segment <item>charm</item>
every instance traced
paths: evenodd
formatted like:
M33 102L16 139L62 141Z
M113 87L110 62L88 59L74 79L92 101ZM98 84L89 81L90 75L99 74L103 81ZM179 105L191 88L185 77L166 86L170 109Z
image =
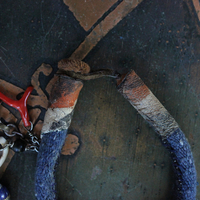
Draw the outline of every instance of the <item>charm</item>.
M26 130L27 131L26 135L21 134L15 124L6 124L8 125L3 124L0 120L0 133L5 135L1 136L3 137L0 137L0 168L1 166L5 160L4 161L2 156L2 162L1 159L1 155L3 151L5 159L7 155L8 147L9 147L14 151L17 153L20 152L28 151L29 150L38 152L40 141L32 132L33 128L33 125L30 121L30 129L28 129L24 126L23 126Z
M9 151L9 147L5 145L7 144L7 142L5 138L4 137L0 137L0 144L2 148L0 152L0 168L2 166L5 161Z
M18 138L11 147L12 150L17 153L22 152L24 152L26 148L27 145L26 140L25 142L22 138Z
M6 187L1 185L0 183L0 200L10 200L10 196L8 191Z

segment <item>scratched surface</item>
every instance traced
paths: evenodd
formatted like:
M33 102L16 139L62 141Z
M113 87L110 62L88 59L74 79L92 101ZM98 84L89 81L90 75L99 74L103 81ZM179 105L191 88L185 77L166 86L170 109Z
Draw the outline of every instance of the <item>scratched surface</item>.
M110 78L104 78L85 82L76 107L71 127L78 130L81 136L82 144L79 152L72 158L64 156L60 157L56 173L58 197L62 200L106 200L130 200L134 199L149 200L166 200L171 199L171 188L173 184L173 176L171 163L168 153L161 144L157 135L134 109L116 90L115 81ZM177 121L184 132L192 148L198 175L200 172L200 78L200 43L197 20L198 18L192 5L193 1L177 1L169 0L164 3L158 0L144 0L103 38L84 59L93 69L107 68L116 70L122 74L133 68ZM53 65L60 59L71 55L88 34L80 25L73 14L63 2L54 0L48 1L36 1L26 4L22 1L1 1L0 8L1 23L0 42L0 78L10 82L24 89L30 84L30 77L43 61ZM19 199L30 200L34 199L34 177L37 153L28 152L21 154L15 154L0 182L4 183L10 190L12 199ZM200 199L200 190L197 186L197 199ZM43 81L48 80L48 76Z

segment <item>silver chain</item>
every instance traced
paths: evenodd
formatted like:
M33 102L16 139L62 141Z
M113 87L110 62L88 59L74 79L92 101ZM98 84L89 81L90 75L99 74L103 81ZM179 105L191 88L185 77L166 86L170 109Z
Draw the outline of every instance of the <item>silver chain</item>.
M40 144L38 139L37 136L33 135L31 131L29 131L27 132L30 139L29 143L27 145L26 150L25 148L26 151L29 150L38 152L39 150L39 144Z
M27 132L27 136L29 137L26 137L27 143L27 147L26 145L25 151L31 150L29 151L34 151L38 152L39 150L39 145L40 143L38 137L36 136L32 133L33 129L33 125L31 121L30 124L31 122L31 127L32 128L28 129L27 128L23 126Z
M33 128L33 124L31 122L31 128L29 130L25 127L23 126L27 132L27 134L25 136L19 132L18 131L17 127L13 124L10 124L6 125L0 121L0 132L3 132L7 137L11 139L16 136L25 141L26 143L25 151L27 151L29 150L38 152L39 148L39 144L40 144L39 140L32 132ZM2 145L2 147L0 147L0 151L2 151L7 147L11 147L11 149L14 145L15 141L10 140L8 139L6 144Z

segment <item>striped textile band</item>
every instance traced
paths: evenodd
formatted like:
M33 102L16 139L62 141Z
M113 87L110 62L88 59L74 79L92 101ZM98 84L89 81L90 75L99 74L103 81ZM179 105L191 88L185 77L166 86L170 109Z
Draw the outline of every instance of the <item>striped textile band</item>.
M52 131L69 129L68 128L70 124L73 113L73 111L75 106L80 92L83 86L83 84L80 80L78 81L64 75L56 75L55 77L57 80L52 89L50 97L50 102L51 104L47 111L45 115L44 122L41 132L41 137L42 139L43 135Z
M129 73L124 77L120 80L118 80L118 89L119 91L131 104L142 116L142 117L152 125L157 133L163 137L165 137L170 134L172 133L179 128L179 127L175 120L174 119L159 101L134 71L132 71Z
M56 200L55 181L54 172L56 163L59 156L65 140L67 133L67 131L70 125L73 113L74 108L76 104L79 93L83 86L82 82L63 75L58 75L60 76L56 76L57 80L52 89L50 96L50 101L51 105L48 109L45 115L43 129L42 127L41 141L37 159L36 175L35 180L35 195L37 200Z
M149 89L133 70L127 74L117 81L118 89L119 91L131 104L142 116L155 130L161 137L164 146L170 151L173 162L174 172L176 181L175 186L176 184L174 198L177 200L194 200L196 195L196 186L197 180L196 173L193 156L191 151L190 146L185 137L185 136L174 119L159 101L152 93Z

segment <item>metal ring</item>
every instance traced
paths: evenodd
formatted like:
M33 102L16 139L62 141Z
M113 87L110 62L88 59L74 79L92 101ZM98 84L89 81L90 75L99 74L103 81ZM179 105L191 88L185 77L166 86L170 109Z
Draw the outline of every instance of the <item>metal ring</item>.
M25 128L27 131L28 132L29 132L33 130L33 123L30 121L29 121L31 125L30 129L28 129L23 125L25 124L22 125L24 129Z

